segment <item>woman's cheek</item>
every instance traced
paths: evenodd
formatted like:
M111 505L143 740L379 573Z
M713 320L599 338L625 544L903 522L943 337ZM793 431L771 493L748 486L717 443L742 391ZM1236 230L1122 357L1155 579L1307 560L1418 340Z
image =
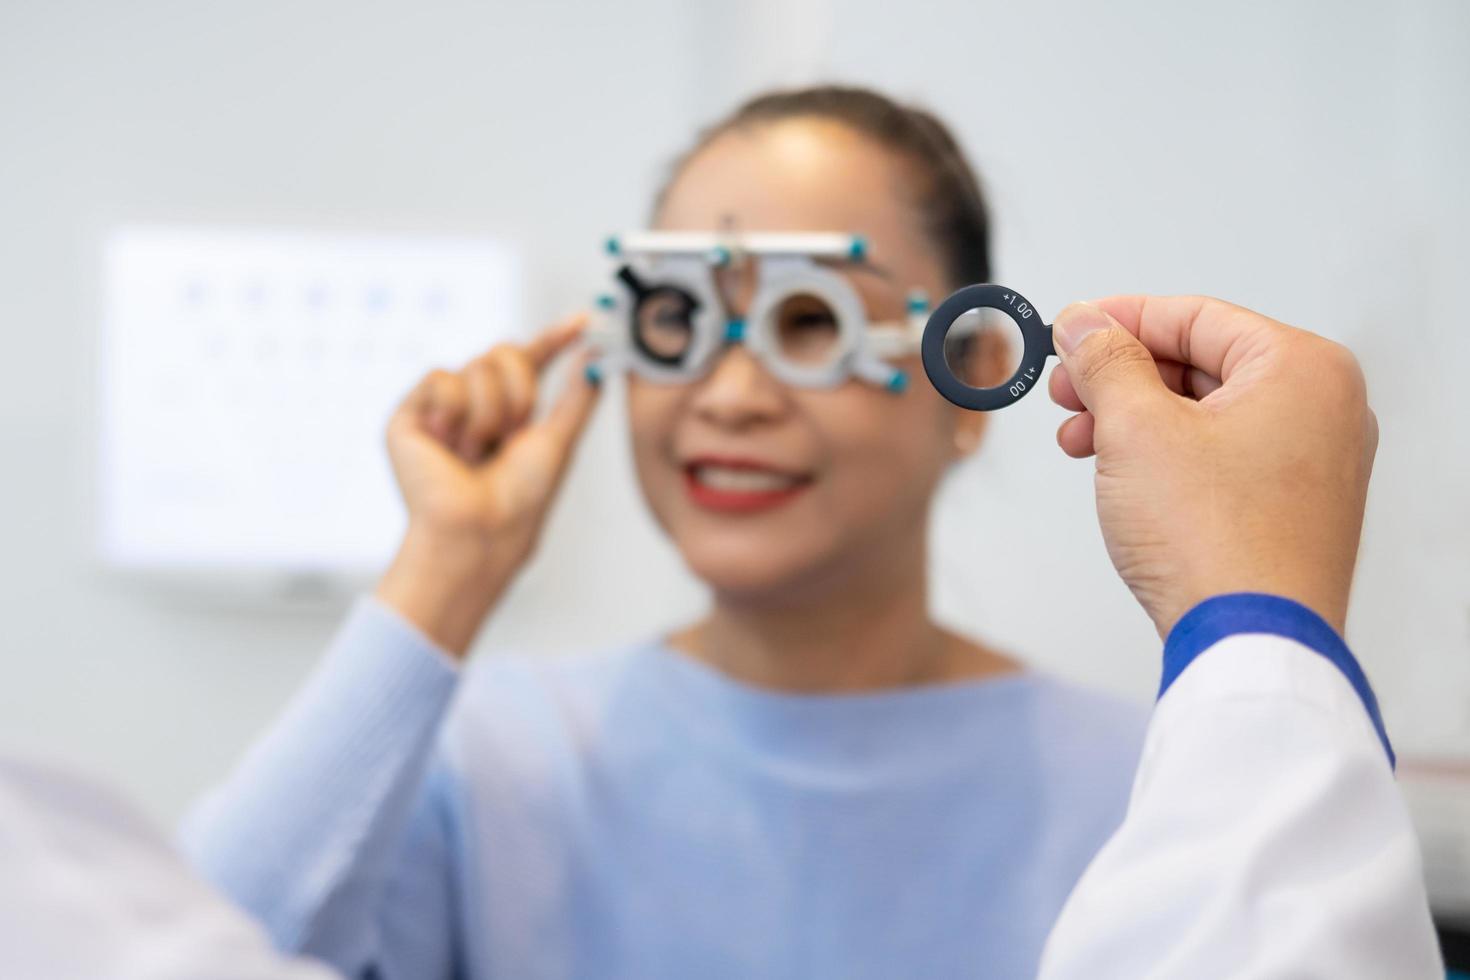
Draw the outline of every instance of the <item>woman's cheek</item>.
M866 404L869 411L848 413L843 442L847 460L844 489L867 515L880 510L925 507L944 468L946 456L939 442L945 438L942 421L915 394L897 398L884 394L879 405Z
M911 474L913 449L907 428L896 422L892 397L868 390L840 393L822 408L827 410L813 416L827 450L831 493L822 504L866 521L871 520L874 513L899 502L902 496L900 488Z
M675 407L664 391L640 384L630 378L627 406L627 416L635 471L643 495L657 522L668 531L668 522L682 487L677 469L672 462L672 413Z

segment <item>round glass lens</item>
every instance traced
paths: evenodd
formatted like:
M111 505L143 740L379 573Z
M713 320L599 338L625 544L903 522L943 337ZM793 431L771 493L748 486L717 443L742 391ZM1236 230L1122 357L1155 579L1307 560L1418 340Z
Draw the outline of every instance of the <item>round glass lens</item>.
M987 307L970 309L957 317L944 339L944 359L952 374L961 382L974 388L992 388L1004 384L1018 370L1024 349L1024 339L1016 322L1002 310Z
M637 305L634 315L635 341L639 347L659 361L677 362L687 355L692 345L694 333L693 320L699 302L677 286L654 287L643 295Z
M817 366L827 363L838 355L840 332L836 314L824 299L809 293L797 293L783 299L776 307L772 314L775 336L781 356L788 362L805 366Z

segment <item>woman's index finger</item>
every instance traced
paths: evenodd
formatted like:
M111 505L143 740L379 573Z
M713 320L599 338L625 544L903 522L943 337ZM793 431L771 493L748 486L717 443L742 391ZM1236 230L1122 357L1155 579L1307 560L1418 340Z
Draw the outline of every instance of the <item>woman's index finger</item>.
M588 324L588 316L584 313L579 313L547 328L531 339L525 346L525 351L535 369L539 371L560 353L569 347L582 335Z

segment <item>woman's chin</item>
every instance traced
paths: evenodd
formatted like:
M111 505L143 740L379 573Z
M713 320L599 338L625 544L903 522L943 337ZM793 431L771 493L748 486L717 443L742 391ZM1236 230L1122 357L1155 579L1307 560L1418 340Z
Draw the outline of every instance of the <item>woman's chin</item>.
M762 604L781 599L789 601L810 584L822 564L821 555L812 550L794 548L791 541L766 543L748 539L741 541L682 543L681 552L690 571L719 595L730 600Z

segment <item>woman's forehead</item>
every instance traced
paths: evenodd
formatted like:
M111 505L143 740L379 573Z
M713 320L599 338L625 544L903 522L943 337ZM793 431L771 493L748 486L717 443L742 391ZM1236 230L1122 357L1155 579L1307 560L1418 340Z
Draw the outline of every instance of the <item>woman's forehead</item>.
M795 231L831 231L863 235L870 243L876 260L881 254L890 262L925 245L902 187L908 169L881 145L843 125L819 120L793 120L722 134L690 158L672 182L656 220L657 228L670 230Z

